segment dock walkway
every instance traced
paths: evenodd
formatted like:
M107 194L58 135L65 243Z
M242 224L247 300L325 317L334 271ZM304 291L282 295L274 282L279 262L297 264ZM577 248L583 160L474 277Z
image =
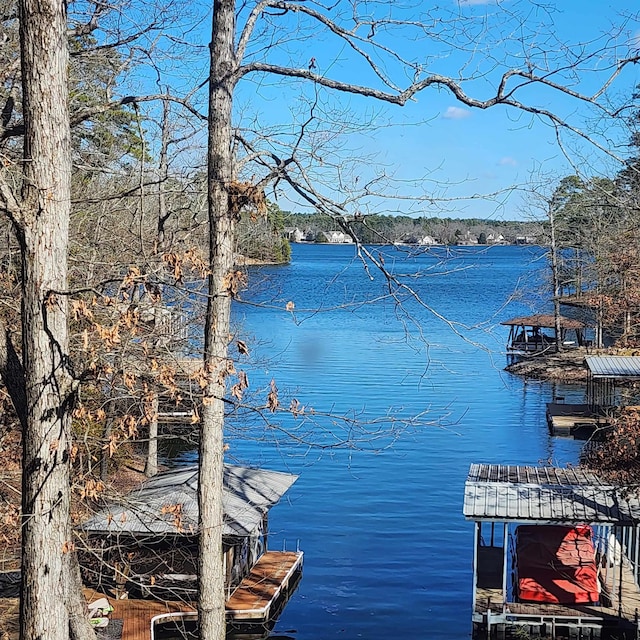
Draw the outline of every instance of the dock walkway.
M288 552L266 551L232 594L226 603L227 621L236 625L245 622L253 624L267 623L282 601L296 584L295 579L302 569L303 552ZM153 618L165 614L195 613L195 603L169 601L122 599L108 598L113 610L110 616L112 620L123 620L123 626L121 640L151 640L151 626ZM104 596L100 593L87 590L85 594L88 602Z
M302 552L284 552L266 551L226 602L227 620L233 622L248 620L260 622L270 620L272 609L293 583L295 574L301 570L303 558Z

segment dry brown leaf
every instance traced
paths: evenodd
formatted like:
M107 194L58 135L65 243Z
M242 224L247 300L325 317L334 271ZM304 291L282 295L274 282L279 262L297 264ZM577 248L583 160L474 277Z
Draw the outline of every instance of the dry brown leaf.
M249 351L247 346L245 342L238 339L236 343L238 351L241 355L248 355Z
M62 548L62 553L65 554L73 552L75 549L75 545L73 541L65 541Z
M276 386L275 382L272 378L270 385L270 391L267 397L267 407L274 413L279 407L278 390Z

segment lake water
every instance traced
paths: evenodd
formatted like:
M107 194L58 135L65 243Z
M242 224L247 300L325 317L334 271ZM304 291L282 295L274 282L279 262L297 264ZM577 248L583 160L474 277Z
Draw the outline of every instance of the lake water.
M418 256L391 247L371 249L382 256L388 269L409 285L422 302L406 293L392 298L381 273L365 271L352 246L294 245L291 265L253 269L245 301L234 306L234 318L239 332L251 348L251 356L238 366L246 370L257 400L264 404L271 379L277 384L281 405L288 407L292 397L305 407L304 415L242 413L230 422L228 461L299 473L299 478L285 498L270 514L271 548L300 548L306 553L303 580L272 633L300 640L418 638L468 638L471 631L472 525L462 517L463 488L470 462L563 465L577 460L580 443L549 437L543 410L554 394L581 397L582 390L524 381L504 372L506 330L498 322L531 310L521 301L504 306L519 284L533 291L541 284L542 250L529 247L462 248L454 253L441 249ZM286 311L287 302L294 302L294 311Z

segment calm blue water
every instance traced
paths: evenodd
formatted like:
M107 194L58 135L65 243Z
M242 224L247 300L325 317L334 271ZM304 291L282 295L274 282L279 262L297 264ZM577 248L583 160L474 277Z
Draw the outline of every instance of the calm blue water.
M229 460L294 472L300 476L284 501L270 512L271 548L300 546L305 552L305 568L301 586L286 608L273 633L304 639L468 638L471 628L472 525L462 517L463 488L470 462L536 464L542 461L560 465L577 461L580 443L549 437L543 411L553 392L550 385L523 381L503 372L506 331L498 322L530 310L519 301L503 306L523 278L530 288L539 286L540 250L524 247L466 248L445 260L446 253L412 257L393 248L373 248L384 256L386 266L407 283L423 302L406 293L394 299L379 272L367 274L351 246L295 245L291 265L253 270L245 303L237 304L233 313L239 331L252 349L244 368L259 402L265 403L267 385L274 380L284 407L295 397L306 409L304 417L268 413L265 419L245 413L229 426ZM561 388L559 394L580 396L581 391ZM290 300L296 305L292 313L284 309Z

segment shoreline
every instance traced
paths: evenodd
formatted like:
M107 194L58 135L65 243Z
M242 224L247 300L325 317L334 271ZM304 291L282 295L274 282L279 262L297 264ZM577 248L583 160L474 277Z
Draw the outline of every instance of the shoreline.
M578 348L556 353L526 356L506 366L504 370L515 375L542 380L565 382L586 382L588 375L588 370L584 362L585 357L591 355L632 356L640 356L640 348L613 348L595 349Z
M584 363L585 356L593 354L593 350L582 348L544 355L527 356L506 366L505 371L515 375L533 379L566 382L583 382L587 380L588 370Z

